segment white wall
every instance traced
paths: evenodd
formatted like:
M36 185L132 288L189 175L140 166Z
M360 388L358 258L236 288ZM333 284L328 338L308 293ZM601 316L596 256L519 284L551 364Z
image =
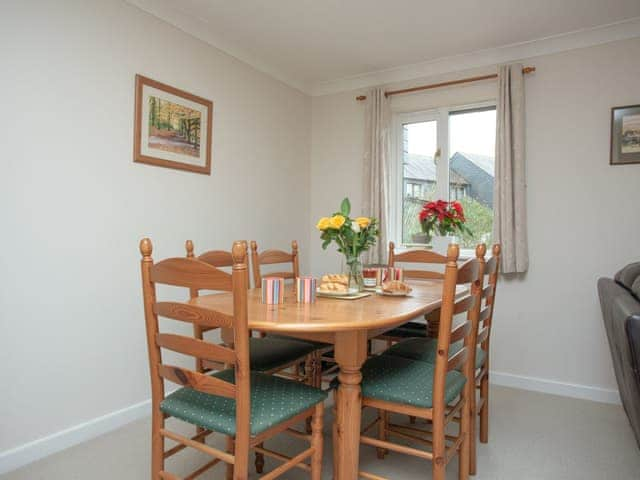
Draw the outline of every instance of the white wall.
M234 239L257 239L265 246L288 246L294 237L301 243L303 269L308 265L308 227L297 220L308 216L310 125L310 98L122 1L5 2L0 9L0 166L0 398L0 452L142 401L150 396L139 274L138 239L149 235L154 241L156 258L183 255L185 239L193 239L197 249L230 247ZM213 100L214 111L212 176L206 176L132 163L134 80L136 72Z
M499 289L492 345L494 370L520 377L533 377L594 388L578 388L576 392L597 398L611 398L607 391L616 388L596 291L596 279L613 273L626 264L640 257L640 225L636 209L640 202L640 165L609 166L610 107L640 103L638 80L640 76L640 38L585 49L524 60L537 68L537 73L526 77L526 101L530 270L523 278L504 279ZM360 172L363 149L364 106L353 99L361 91L313 98L312 108L312 167L311 214L314 219L334 210L337 201L347 192L356 200L361 200ZM447 105L460 105L495 98L495 82L478 84L392 98L393 111L414 111ZM311 236L312 269L317 274L339 268L340 260L335 252L321 252L317 236ZM535 389L536 382L502 375L502 381L522 382ZM426 83L440 81L440 77L425 79ZM453 78L477 72L456 73Z

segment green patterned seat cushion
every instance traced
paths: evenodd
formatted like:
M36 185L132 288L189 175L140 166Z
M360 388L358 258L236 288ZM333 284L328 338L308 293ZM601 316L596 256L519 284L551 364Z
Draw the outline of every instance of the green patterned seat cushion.
M298 382L256 372L251 372L250 380L251 388L251 420L250 427L251 435L255 436L284 421L293 417L327 398L327 394L323 391ZM167 396L160 406L162 412L192 424L221 433L232 436L236 433L235 400L219 396L208 394L184 387ZM230 369L214 373L212 376L234 383L234 371Z
M362 396L370 398L423 408L433 408L433 378L435 371L435 365L424 362L415 361L400 357L382 355L369 359L362 367ZM457 371L452 371L447 374L445 390L445 400L447 404L454 400L461 392L466 382L464 375Z
M411 338L398 342L392 346L383 353L385 355L400 357L431 363L435 363L437 344L437 340L432 338ZM485 361L486 357L486 352L480 348L476 348L476 368L481 368ZM450 356L458 352L462 347L462 341L450 345Z
M317 349L314 345L308 342L285 338L267 336L263 338L250 338L250 360L251 370L259 371L263 372L272 370L304 357Z

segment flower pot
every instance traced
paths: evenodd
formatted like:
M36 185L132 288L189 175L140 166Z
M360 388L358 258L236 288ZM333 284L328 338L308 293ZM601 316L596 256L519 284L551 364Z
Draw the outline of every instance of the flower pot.
M412 242L416 244L423 244L427 245L431 243L431 235L428 233L424 232L420 232L412 235Z
M449 235L445 236L435 235L432 240L433 248L434 251L442 255L446 255L448 247L450 243L456 243L456 237Z

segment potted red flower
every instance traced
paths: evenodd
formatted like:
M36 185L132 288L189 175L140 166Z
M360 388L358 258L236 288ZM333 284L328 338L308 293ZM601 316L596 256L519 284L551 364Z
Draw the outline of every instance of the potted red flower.
M465 224L466 220L462 205L457 201L448 202L443 200L425 202L419 215L419 219L422 231L421 241L415 243L430 243L435 233L442 237L453 236L466 233L472 236L472 233ZM446 239L448 244L450 239Z

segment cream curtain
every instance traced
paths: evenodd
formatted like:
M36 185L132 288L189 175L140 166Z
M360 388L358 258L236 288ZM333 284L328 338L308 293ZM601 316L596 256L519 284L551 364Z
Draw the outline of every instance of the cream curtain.
M387 249L387 234L389 214L389 160L390 128L391 118L389 104L382 88L375 88L367 93L365 144L365 152L363 162L363 188L362 215L369 215L378 219L380 227L380 234L377 244L368 252L364 260L369 263L386 263Z
M501 272L506 273L526 272L529 265L527 239L525 144L524 107L525 109L523 68L522 64L500 65L498 73L498 89L495 170L494 205L494 218L493 237L495 242L502 243L502 259Z

